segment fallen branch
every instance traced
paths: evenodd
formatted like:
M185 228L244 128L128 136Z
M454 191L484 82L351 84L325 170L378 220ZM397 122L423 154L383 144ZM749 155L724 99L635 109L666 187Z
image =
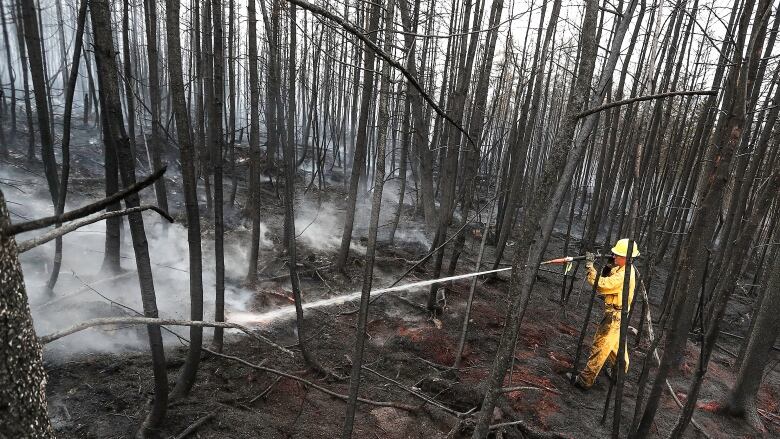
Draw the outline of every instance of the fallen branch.
M194 432L201 426L210 420L214 417L216 413L212 412L201 418L197 420L178 435L175 439L182 439L186 437Z
M757 409L757 412L763 417L769 421L775 424L780 425L780 416L778 416L772 413L762 409Z
M253 338L270 345L290 356L294 356L293 352L285 348L265 337L253 332L248 328L239 324L228 322L219 322L197 321L143 317L113 317L109 318L99 318L88 320L68 328L40 337L39 340L41 344L47 344L71 334L82 331L91 327L100 326L122 324L154 325L161 326L165 325L176 326L205 327L224 328L238 329Z
M448 407L423 394L405 386L399 382L363 365L362 368L395 385L401 389L426 402L439 408L447 413L455 416L459 418L467 415L468 413L459 412Z
M75 220L99 212L110 205L130 196L153 184L157 180L162 177L167 168L164 166L143 180L129 187L110 196L96 202L62 214L63 215L55 215L21 223L12 224L2 232L7 236L12 236L21 233L46 227L59 223L63 223Z
M238 362L248 367L274 374L280 376L295 380L338 399L345 401L349 398L347 395L340 394L300 377L288 373L264 366L253 364L241 358L216 352L206 348L201 349L215 356ZM421 406L415 406L397 402L391 402L375 401L363 398L357 398L359 402L375 406L396 408L401 410L413 412L418 410Z
M512 380L516 380L530 385L533 386L538 387L547 391L560 395L562 394L559 390L542 385L526 379L516 377L512 377ZM514 358L518 361L521 361L516 357Z
M250 400L249 403L250 404L254 403L257 400L267 395L273 388L282 378L281 376L277 376L275 380L263 391L259 394Z
M87 225L103 220L114 217L128 215L133 213L142 212L146 210L153 210L173 224L174 219L166 212L156 206L148 205L143 205L138 207L123 210L106 212L94 217L84 219L50 231L34 238L22 242L18 244L18 252L23 253L43 244Z
M497 429L503 427L514 427L519 429L524 437L532 439L570 439L570 438L559 433L543 431L538 430L530 426L526 421L520 420L514 410L505 398L501 397L497 402L498 407L508 416L514 421L499 424L495 424L489 428L492 429Z
M576 115L576 120L604 110L619 106L626 105L632 103L675 96L688 95L716 95L718 90L695 90L693 91L676 91L644 96L636 97L612 102L586 110Z

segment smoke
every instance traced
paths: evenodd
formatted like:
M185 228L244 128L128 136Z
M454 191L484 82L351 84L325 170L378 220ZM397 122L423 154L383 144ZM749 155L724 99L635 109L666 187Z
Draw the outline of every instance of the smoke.
M295 226L298 242L315 251L330 253L336 251L340 248L343 230L344 218L344 211L331 202L324 202L320 205L303 201L295 209L296 216ZM350 249L360 254L365 254L367 248L357 239L352 239ZM363 220L359 220L358 209L356 209L355 230L359 229L358 224Z
M98 222L63 236L63 261L59 279L52 295L45 288L51 269L55 245L52 241L24 253L20 257L36 332L41 336L93 318L136 314L122 305L143 312L132 241L128 227L123 227L120 265L123 273L113 275L101 271L104 256L105 222ZM190 311L187 228L180 224L163 225L156 213L143 213L152 268L159 316L167 318L189 319ZM4 166L0 173L0 184L6 198L12 221L17 222L51 215L53 211L45 181L35 173ZM138 326L130 328L114 328L92 329L63 338L48 345L46 350L56 358L69 354L87 352L116 352L130 349L147 350L148 344L145 328ZM226 283L225 304L227 312L247 311L254 293L238 286L246 272L248 246L235 240L225 242ZM203 238L203 261L204 319L214 320L215 286L213 240ZM94 198L69 193L68 210L88 203ZM261 248L273 247L266 224L261 224ZM20 242L46 231L39 230L16 236ZM166 336L166 346L178 345L176 337ZM152 196L147 189L143 196Z
M143 309L132 242L127 223L123 220L121 251L121 274L110 274L102 271L105 241L105 222L98 222L66 235L63 239L63 261L58 282L52 295L45 287L52 267L55 242L49 242L20 255L36 332L44 335L92 318L131 315ZM181 224L164 224L157 214L149 212L143 214L151 261L159 316L167 318L189 319L190 311L187 229ZM12 221L19 222L51 215L54 210L40 166L25 167L19 159L0 168L0 187L5 195ZM296 231L300 245L319 252L333 253L340 247L344 218L340 200L319 203L303 199L296 203ZM149 349L146 331L141 325L127 328L105 328L83 331L53 342L46 349L48 358L63 358L75 353L94 352L114 352ZM254 292L239 287L247 271L249 246L246 241L249 230L236 230L225 238L226 312L231 317L252 311ZM102 197L102 164L97 139L87 137L72 152L74 165L85 171L72 177L66 210L77 208ZM204 319L213 320L215 288L213 239L203 238L203 260ZM351 249L357 255L365 254L365 243L370 217L372 192L361 192L358 197ZM401 226L396 233L396 240L418 242L426 246L431 245L422 225L407 218L414 198L407 185ZM392 180L385 185L380 220L379 238L386 234L396 213L398 198L398 183ZM273 227L265 223L260 224L261 260L275 255L274 243L281 235L280 219L276 216L267 219ZM173 185L170 189L170 202L174 210L181 210L181 192ZM146 189L141 195L145 203L155 204L153 191ZM20 242L46 231L39 230L16 236ZM178 339L167 334L165 344L170 347L178 345ZM375 278L381 286L382 274L377 272ZM181 327L172 329L185 334Z

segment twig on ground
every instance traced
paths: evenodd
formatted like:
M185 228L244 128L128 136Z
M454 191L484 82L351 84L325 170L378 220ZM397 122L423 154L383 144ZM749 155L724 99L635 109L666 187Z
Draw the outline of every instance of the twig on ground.
M267 395L273 388L282 378L282 376L277 376L275 380L264 390L259 394L250 400L249 403L250 404L254 403L257 400Z
M451 409L427 396L408 387L399 382L380 373L366 366L362 366L362 368L393 384L399 388L428 403L441 409L447 413L458 417L466 416L466 413L461 412Z
M321 274L318 269L315 268L314 270L316 274L319 278L325 285L331 294L332 292L333 294L333 290L329 284L324 278Z
M345 401L348 399L348 395L343 395L316 384L311 381L305 379L288 373L264 366L253 364L241 358L216 352L206 348L201 349L215 356L235 361L252 368L295 380L338 399ZM398 402L391 402L375 401L363 398L358 398L358 402L383 407L391 407L406 411L415 412L422 406L415 406Z
M174 438L177 439L182 439L188 436L196 431L197 429L210 420L215 416L216 412L212 412L202 417L197 420L183 431L179 435Z

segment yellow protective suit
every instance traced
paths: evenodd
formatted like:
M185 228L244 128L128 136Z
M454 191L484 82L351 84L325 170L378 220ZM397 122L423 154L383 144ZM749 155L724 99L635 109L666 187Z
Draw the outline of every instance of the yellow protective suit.
M614 367L618 355L622 299L622 292L626 271L625 267L616 266L610 270L609 276L603 276L599 278L597 292L604 297L605 304L605 311L594 338L589 358L586 367L581 371L579 378L583 386L588 388L593 385L604 363L608 361L610 367ZM632 265L629 284L628 297L629 307L633 299L636 277L635 270ZM586 278L590 285L594 284L597 272L595 268L589 268ZM626 371L628 370L629 360L627 346L624 350Z

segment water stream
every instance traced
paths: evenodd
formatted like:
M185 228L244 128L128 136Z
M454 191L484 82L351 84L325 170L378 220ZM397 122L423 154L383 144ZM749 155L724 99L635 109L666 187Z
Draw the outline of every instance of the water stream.
M228 321L244 325L265 324L282 319L289 319L295 317L295 305L290 305L263 313L245 312L233 312L228 315ZM511 267L507 267L498 269L452 276L428 280L390 287L371 291L371 298L376 297L389 292L411 290L417 288L431 285L435 283L445 282L474 277L505 271L511 270ZM362 293L359 291L303 304L303 310L309 309L320 308L344 303L361 298Z

